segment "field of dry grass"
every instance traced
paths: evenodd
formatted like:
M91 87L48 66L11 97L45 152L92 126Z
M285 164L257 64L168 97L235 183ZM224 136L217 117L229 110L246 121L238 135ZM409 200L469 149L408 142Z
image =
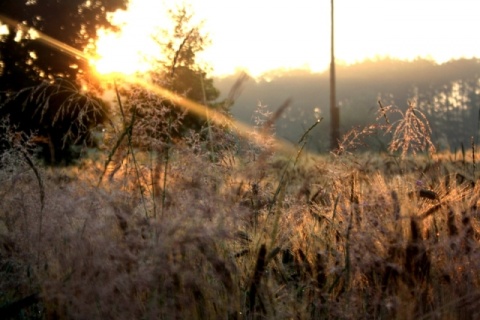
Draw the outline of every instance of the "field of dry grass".
M463 154L399 155L348 152L319 156L298 148L298 154L282 154L267 143L256 145L248 141L225 144L231 137L220 131L214 140L225 147L216 149L193 134L177 143L150 153L133 149L126 139L110 138L102 150L73 167L44 167L15 148L1 156L0 175L0 317L14 319L476 319L480 317L479 189L475 159L469 151ZM405 129L396 135L397 151L402 151ZM420 150L429 144L417 137Z

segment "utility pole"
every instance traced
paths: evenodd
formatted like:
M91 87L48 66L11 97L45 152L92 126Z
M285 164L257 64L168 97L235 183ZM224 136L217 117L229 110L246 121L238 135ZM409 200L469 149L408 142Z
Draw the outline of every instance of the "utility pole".
M338 141L340 137L340 118L339 109L336 103L336 80L335 65L334 42L334 0L331 0L331 51L330 74L330 149L334 150L338 148Z

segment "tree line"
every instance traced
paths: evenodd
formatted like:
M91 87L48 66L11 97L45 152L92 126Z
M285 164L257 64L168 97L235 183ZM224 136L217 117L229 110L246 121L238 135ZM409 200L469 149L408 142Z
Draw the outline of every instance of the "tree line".
M442 64L426 59L417 59L412 62L389 58L378 58L351 65L337 65L337 100L340 110L340 130L342 135L355 127L359 127L376 122L379 100L385 105L395 105L401 110L407 110L408 101L415 101L418 108L426 113L433 131L433 138L440 147L454 149L470 143L472 135L476 138L478 127L478 115L480 107L480 60L475 58L453 60ZM268 73L258 79L250 79L231 111L236 118L251 123L254 111L259 104L266 105L273 111L288 98L292 99L289 107L282 116L277 125L277 135L293 142L297 141L311 124L319 117L324 117L323 123L315 129L317 133L311 139L309 146L312 150L324 152L329 150L329 72L313 73L305 70L285 71L280 70ZM237 77L231 76L215 79L215 83L222 93L227 91ZM375 139L374 149L381 150L384 138L381 133Z

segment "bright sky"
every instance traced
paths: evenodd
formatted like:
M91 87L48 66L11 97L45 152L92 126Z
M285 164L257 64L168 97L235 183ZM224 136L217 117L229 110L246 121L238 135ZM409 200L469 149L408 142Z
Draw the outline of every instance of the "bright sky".
M273 69L308 68L318 72L328 68L330 57L330 0L244 0L240 1L226 0L187 0L193 7L196 19L205 21L204 31L209 34L212 43L202 55L203 59L212 66L214 74L221 75L230 74L241 68L256 76ZM462 57L480 57L479 31L480 27L480 1L476 0L335 0L336 61L350 63L380 56L387 56L405 59L413 59L420 56L432 58L439 62ZM151 43L150 33L161 23L166 23L164 2L171 6L175 1L131 0L129 12L115 15L115 20L125 23L122 36L104 36L99 45L99 52L110 64L115 61L124 68L145 70L149 65L138 66L138 53L149 55L158 51ZM104 65L104 69L121 68Z

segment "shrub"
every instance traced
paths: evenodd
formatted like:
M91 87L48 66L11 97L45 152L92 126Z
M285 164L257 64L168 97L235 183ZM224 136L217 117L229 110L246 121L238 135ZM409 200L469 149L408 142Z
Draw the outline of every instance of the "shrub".
M107 107L103 101L88 94L80 92L70 83L63 81L57 81L53 83L44 82L36 86L23 89L14 94L8 94L0 106L0 119L8 121L11 130L20 134L29 136L36 135L31 141L39 148L39 156L44 159L47 164L68 164L79 157L82 146L92 147L96 145L92 130L107 120ZM13 134L4 128L0 134L4 135ZM10 147L4 143L3 149Z

